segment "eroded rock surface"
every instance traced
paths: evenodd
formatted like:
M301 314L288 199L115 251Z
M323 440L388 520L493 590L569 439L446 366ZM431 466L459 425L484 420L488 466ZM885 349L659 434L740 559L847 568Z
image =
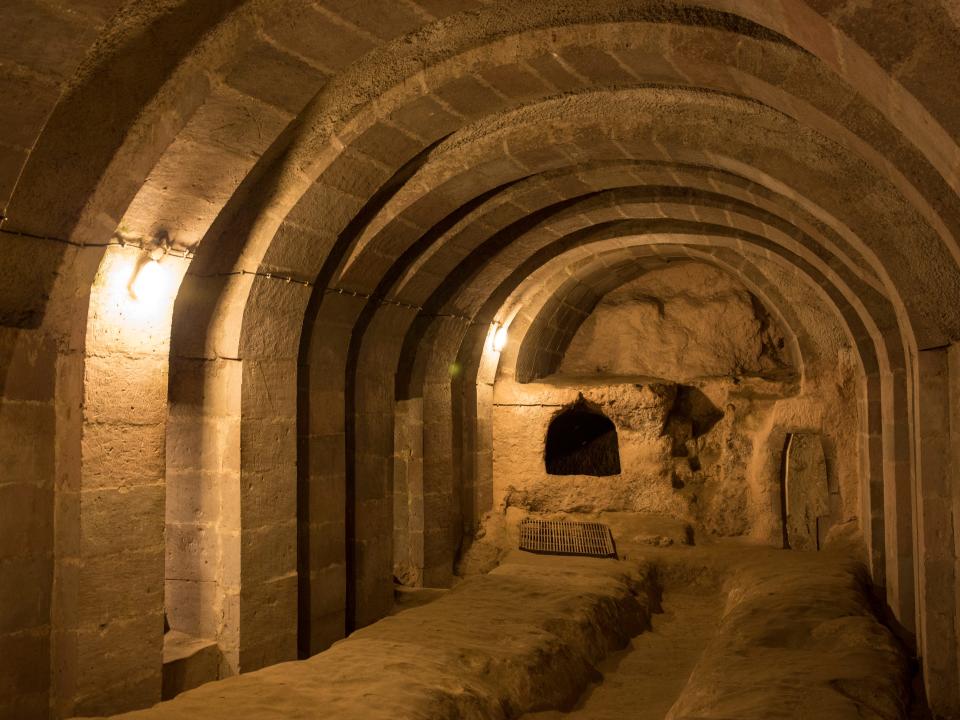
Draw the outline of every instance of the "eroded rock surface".
M864 567L841 554L782 551L733 543L655 547L646 542L647 528L673 536L686 531L674 521L615 514L604 517L611 523L626 561L530 555L512 551L505 563L486 575L469 578L427 604L402 611L360 631L309 660L283 664L198 688L151 709L116 716L125 720L227 720L298 718L453 720L508 720L529 713L544 719L566 717L554 711L575 709L571 717L660 719L667 720L805 718L894 720L903 716L909 694L905 657L892 635L872 614Z
M807 528L796 547L814 549L824 544L832 527L855 520L860 510L862 440L858 382L847 338L817 312L821 302L814 292L805 292L795 310L803 319L802 336L788 334L739 280L707 264L691 262L654 270L607 293L580 326L564 354L559 372L525 384L504 371L495 382L492 435L494 508L503 514L514 508L537 514L618 511L667 514L720 537L747 536L779 548L784 536L781 489L784 443L790 434L815 434L822 439L823 482L817 485L816 507L801 508L794 514ZM544 465L544 442L552 419L581 395L615 424L620 472L552 475Z
M611 651L625 646L630 638L649 626L650 613L656 608L657 586L652 566L620 561L545 557L515 553L510 561L486 575L470 578L427 606L413 608L375 623L308 660L282 664L198 688L151 709L117 716L129 720L264 720L268 718L328 718L366 720L507 719L529 711L566 707L573 703L593 675L593 666Z
M562 374L634 374L675 379L684 382L700 377L760 374L784 367L782 335L762 306L743 285L727 273L702 263L685 263L678 266L650 272L608 293L581 327L569 346L560 368Z
M606 514L623 552L654 564L663 587L663 613L653 616L651 630L633 639L629 648L600 663L604 675L583 694L572 713L549 712L528 716L527 720L765 720L775 718L831 720L893 720L907 716L909 677L905 654L893 635L874 615L865 567L841 553L815 553L787 551L725 543L693 547L652 548L634 533L655 519Z
M750 392L754 382L718 378L699 381L696 386L660 381L591 384L557 376L537 384L498 383L494 416L494 497L500 512L512 507L532 512L587 512L620 511L659 513L690 521L711 533L728 536L748 534L762 513L772 514L774 507L763 495L773 492L778 481L780 447L775 448L779 463L770 469L769 487L760 492L751 473L751 457L765 450L766 423L776 401ZM615 423L618 439L620 473L604 477L550 474L544 462L544 440L555 417L582 397ZM759 384L766 390L789 392L782 386L767 380ZM780 522L775 518L763 518L765 526Z
M897 720L906 716L908 675L904 654L889 630L877 621L870 606L865 567L842 557L787 551L762 551L735 562L724 589L727 594L726 607L717 634L707 646L667 720L808 718Z

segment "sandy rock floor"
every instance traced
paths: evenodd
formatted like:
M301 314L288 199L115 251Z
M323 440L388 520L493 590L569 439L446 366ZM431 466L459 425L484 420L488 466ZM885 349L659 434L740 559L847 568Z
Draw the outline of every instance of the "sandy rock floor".
M265 720L295 718L378 720L508 719L526 712L573 705L595 673L593 669L608 654L625 646L631 638L649 627L650 616L657 605L658 588L653 568L640 562L535 556L517 552L491 573L470 578L426 605L409 608L361 630L309 660L282 664L200 687L150 709L117 716L130 720Z
M890 631L875 619L866 570L861 565L839 554L789 551L756 548L748 552L727 546L718 554L725 562L723 615L677 701L666 716L667 720L700 720L711 719L765 720L769 718L814 719L869 718L891 720L907 717L909 701L909 670L903 650Z
M623 720L662 720L682 691L693 668L707 643L714 635L721 612L722 604L718 593L665 592L662 600L663 612L652 619L652 629L633 638L626 649L612 653L596 667L602 677L590 685L571 712L550 711L525 715L523 720Z
M283 718L453 720L560 720L631 718L677 720L791 718L896 720L906 715L909 677L903 652L889 631L874 618L863 568L842 554L797 552L728 543L696 547L684 544L684 526L639 524L630 516L611 516L621 561L541 556L512 551L493 572L468 578L448 592L427 592L405 599L406 607L306 661L287 663L198 688L150 709L117 716L130 720L267 720Z

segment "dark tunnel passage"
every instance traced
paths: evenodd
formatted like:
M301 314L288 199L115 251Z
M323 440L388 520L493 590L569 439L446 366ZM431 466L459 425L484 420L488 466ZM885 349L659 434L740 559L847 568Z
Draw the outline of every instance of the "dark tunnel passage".
M545 446L545 463L548 474L557 475L580 475L607 476L619 474L621 470L617 432L613 422L599 411L590 408L582 399L569 408L560 412L551 423L548 429Z

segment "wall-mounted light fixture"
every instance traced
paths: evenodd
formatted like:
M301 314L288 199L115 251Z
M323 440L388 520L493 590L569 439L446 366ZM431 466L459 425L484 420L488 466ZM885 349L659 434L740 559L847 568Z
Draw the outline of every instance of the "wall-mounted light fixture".
M142 256L135 266L134 273L128 287L130 296L137 302L152 305L161 302L167 293L170 280L168 271L162 266L161 261L165 254L163 248L155 248L149 254Z
M112 243L103 255L91 295L91 314L104 332L112 333L121 328L125 340L140 337L144 342L155 343L158 332L168 334L174 299L189 262L185 257L171 253L167 247L152 242L149 247L140 247L132 243ZM120 336L112 334L115 339Z
M491 346L494 351L499 353L504 349L508 341L508 333L507 326L494 322L491 335Z

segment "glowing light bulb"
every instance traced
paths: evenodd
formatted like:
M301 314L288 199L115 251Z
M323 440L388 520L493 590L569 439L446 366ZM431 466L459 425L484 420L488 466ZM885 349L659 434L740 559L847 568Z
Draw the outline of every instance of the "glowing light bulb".
M151 259L140 266L130 286L130 292L136 301L152 305L158 304L162 300L167 289L168 279L166 271L157 260Z
M507 344L508 339L507 326L501 326L496 329L493 338L493 349L497 352L501 352Z

